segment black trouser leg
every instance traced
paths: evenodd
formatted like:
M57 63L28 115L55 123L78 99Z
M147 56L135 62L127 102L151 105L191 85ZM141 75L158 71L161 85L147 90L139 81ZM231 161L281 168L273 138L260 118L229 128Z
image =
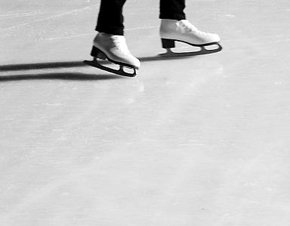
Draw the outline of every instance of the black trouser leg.
M97 23L96 30L100 32L104 32L109 34L122 35L124 34L124 28L123 21L124 23L123 10L123 5L125 4L126 0L101 0L101 4Z
M96 30L100 32L104 32L109 34L122 35L124 34L124 26L123 7L126 1L127 0L101 0L101 3ZM184 13L185 5L185 0L160 0L160 12L159 19L168 19L181 20L186 18Z
M168 19L181 20L186 18L184 11L185 7L185 0L160 0L160 13L159 18L162 19Z

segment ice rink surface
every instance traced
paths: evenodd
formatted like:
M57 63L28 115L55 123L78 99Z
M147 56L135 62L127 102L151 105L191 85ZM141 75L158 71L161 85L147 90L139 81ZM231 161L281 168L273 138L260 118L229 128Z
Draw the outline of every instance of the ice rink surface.
M167 59L158 56L162 52L158 32L158 0L128 0L125 8L126 37L130 49L141 61L141 68L136 78L123 78L83 65L82 60L88 60L100 1L14 0L1 0L0 21L0 226L289 226L290 218L290 77L289 61L290 57L290 0L188 0L186 11L188 19L202 30L218 33L222 39L223 51L215 54ZM178 52L193 50L185 45L179 45Z

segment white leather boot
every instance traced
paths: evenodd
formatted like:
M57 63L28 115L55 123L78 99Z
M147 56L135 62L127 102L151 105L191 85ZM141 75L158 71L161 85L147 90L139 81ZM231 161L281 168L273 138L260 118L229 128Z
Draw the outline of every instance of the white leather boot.
M104 55L111 62L125 66L132 67L136 69L140 69L140 62L136 57L132 55L127 46L127 44L124 36L120 35L112 35L104 33L98 33L95 38L93 44L93 49L91 53L92 57L99 57L104 58Z
M219 35L216 34L203 32L199 30L187 20L182 20L178 21L178 20L163 19L161 20L160 31L160 35L162 43L162 47L167 49L176 47L175 46L175 41L183 42L194 46L198 46L201 47L210 45L217 44L219 45L220 39Z

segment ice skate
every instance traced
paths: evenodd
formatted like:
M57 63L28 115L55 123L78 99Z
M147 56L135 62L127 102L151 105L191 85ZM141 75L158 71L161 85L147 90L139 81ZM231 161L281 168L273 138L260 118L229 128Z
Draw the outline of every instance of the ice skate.
M93 60L91 61L83 61L89 65L109 72L114 73L119 75L132 77L136 76L138 70L140 66L140 61L130 53L126 43L125 37L121 35L112 35L104 33L98 33L95 38L94 41L91 53ZM104 62L100 62L106 60L114 64L119 66L119 69L115 69ZM124 68L128 68L125 71Z
M162 55L169 56L175 55L174 54L171 49L175 47L175 42L182 42L200 48L200 51L196 52L195 51L195 55L206 54L217 52L222 50L222 46L219 43L221 38L216 34L209 33L203 32L199 30L187 20L179 20L181 21L176 20L162 19L160 27L160 35L163 48L167 50L167 53Z

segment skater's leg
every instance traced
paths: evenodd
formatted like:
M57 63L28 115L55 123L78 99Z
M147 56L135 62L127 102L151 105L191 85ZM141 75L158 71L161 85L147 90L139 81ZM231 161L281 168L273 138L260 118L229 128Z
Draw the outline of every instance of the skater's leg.
M136 71L140 66L140 61L136 57L132 55L127 46L126 41L124 35L124 26L123 7L126 1L127 0L101 0L100 8L96 30L98 32L94 39L91 54L93 61L84 61L88 64L110 72L116 73L121 75L132 76L136 75ZM118 70L113 69L104 65L100 64L99 59L107 60L111 62L120 66L120 69ZM123 70L123 67L127 67L132 69L134 73L128 73Z
M122 75L129 76L136 76L136 71L140 66L140 62L137 58L132 55L127 46L126 41L124 35L124 26L123 7L126 1L127 0L101 0L101 4L96 29L98 32L94 39L91 54L93 61L84 61L88 64L106 71ZM119 70L103 65L98 59L107 60L112 63L120 66ZM132 69L131 72L126 72L123 68L126 67Z
M215 50L207 51L209 52L214 52L222 50L220 44L219 46L220 37L216 34L209 33L203 32L199 30L187 20L184 12L185 8L185 0L160 0L160 14L159 18L161 19L160 31L160 35L162 42L162 47L168 50L175 47L175 41L184 42L191 45L201 47L201 52L206 53L204 46L212 45L216 45L219 47Z
M160 13L159 18L161 19L165 19L182 20L186 18L186 16L184 11L185 7L185 0L160 0Z
M123 35L124 33L124 28L123 21L124 23L123 11L123 7L126 1L127 0L101 0L100 10L99 13L98 20L96 28L96 31L103 32L108 34L119 35Z

